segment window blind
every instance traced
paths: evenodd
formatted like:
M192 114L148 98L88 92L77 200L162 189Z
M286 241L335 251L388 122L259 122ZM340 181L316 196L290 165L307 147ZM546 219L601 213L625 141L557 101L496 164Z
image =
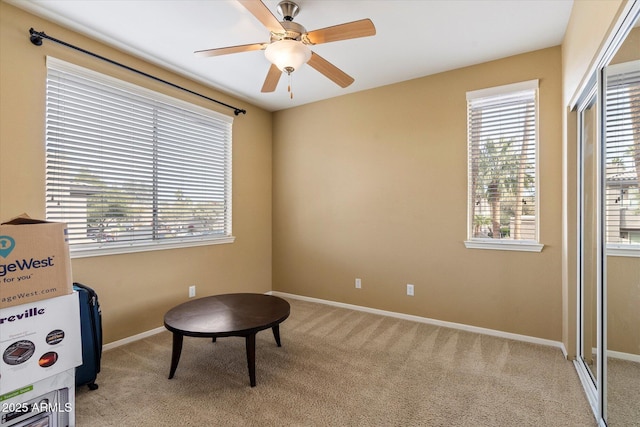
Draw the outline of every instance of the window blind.
M631 245L640 245L640 195L638 181L640 170L640 60L608 67L606 82L606 186L605 204L606 214L606 239L608 244Z
M537 186L536 182L537 156L537 80L467 93L468 117L468 155L469 239L495 239L537 241Z
M231 134L232 118L214 112L53 58L47 58L46 116L46 210L47 220L67 222L71 251L134 247L152 249L168 245L204 244L231 237Z

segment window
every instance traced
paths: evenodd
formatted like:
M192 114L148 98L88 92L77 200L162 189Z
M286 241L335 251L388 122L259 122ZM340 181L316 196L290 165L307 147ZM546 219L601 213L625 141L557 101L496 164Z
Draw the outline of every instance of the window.
M538 242L537 149L537 106L538 80L474 91L467 93L468 117L468 239L464 245L469 248L511 250L542 251L542 246Z
M640 249L640 193L638 183L640 168L640 60L609 66L607 69L606 86L606 187L605 203L606 213L606 239L609 250L621 249L623 254L630 255L629 249Z
M46 121L46 219L67 223L72 256L86 256L232 242L231 227L231 118L221 114L51 58L47 58Z

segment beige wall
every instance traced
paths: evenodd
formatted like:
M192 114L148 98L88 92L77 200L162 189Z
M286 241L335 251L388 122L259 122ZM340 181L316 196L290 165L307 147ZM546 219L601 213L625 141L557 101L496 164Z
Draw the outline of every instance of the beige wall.
M604 47L606 42L621 11L628 0L574 0L573 8L562 45L563 85L563 105L568 105L579 89L581 84L589 78L589 72L597 59L597 56Z
M43 47L34 47L28 40L27 30L31 27L247 110L248 114L234 121L234 244L135 254L77 259L73 260L74 279L92 285L99 291L104 313L105 343L161 326L164 310L186 299L187 285L198 284L198 295L235 291L283 291L562 341L570 352L575 352L575 116L566 111L627 0L576 0L562 49L553 48L334 99L272 114L163 70L0 2L0 221L25 211L36 217L44 216L44 57L50 55L94 69L215 109L214 105L112 67L45 40ZM465 91L530 79L541 78L540 198L542 254L465 249L462 243L466 234L466 138ZM416 285L416 297L405 296L406 282ZM354 277L363 278L363 290L354 289Z
M640 59L640 27L638 23L629 33L625 38L624 41L612 59L610 63L615 64L638 60Z
M554 340L561 340L561 120L561 49L556 47L341 97L274 113L274 201L273 286L275 290ZM540 78L540 237L545 246L541 253L464 249L467 227L467 187L466 91ZM406 283L415 284L415 297L406 296ZM354 278L362 278L362 290L354 287Z
M628 354L640 355L640 333L638 327L640 323L640 269L640 258L609 256L607 262L607 349Z
M271 113L247 104L134 58L22 11L0 1L0 221L24 212L39 218L44 217L44 123L45 57L49 55L112 75L191 102L232 115L232 110L222 109L212 103L99 61L46 40L40 48L29 43L28 31L30 27L177 84L230 104L247 109L248 113L235 118L233 129L233 232L236 237L236 243L203 247L76 259L72 261L73 279L94 287L99 294L102 307L106 343L162 326L164 313L170 307L186 300L188 284L196 284L198 296L235 291L268 292L271 287Z

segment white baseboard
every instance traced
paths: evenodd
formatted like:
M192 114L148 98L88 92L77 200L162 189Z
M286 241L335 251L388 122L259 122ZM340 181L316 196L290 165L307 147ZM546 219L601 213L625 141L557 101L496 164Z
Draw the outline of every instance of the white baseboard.
M152 336L161 332L166 331L166 327L159 327L152 330L148 331L132 336L116 341L109 343L103 346L103 351L111 350L111 349L143 339L147 337Z
M640 355L609 350L607 352L607 357L624 360L633 362L640 363Z
M275 291L267 293L269 294L286 298L297 299L305 301L323 304L380 315L439 326L449 328L498 337L531 343L555 347L561 350L566 359L568 355L565 347L562 342L506 332L451 322L444 321L407 314L388 311L355 305L314 298Z
M326 300L275 291L268 291L266 294L322 304L396 318L444 327L519 341L555 347L561 350L566 359L568 356L565 346L562 342L506 332L462 324L389 311ZM107 344L103 346L103 352L159 333L166 330L163 326L158 328L116 341Z

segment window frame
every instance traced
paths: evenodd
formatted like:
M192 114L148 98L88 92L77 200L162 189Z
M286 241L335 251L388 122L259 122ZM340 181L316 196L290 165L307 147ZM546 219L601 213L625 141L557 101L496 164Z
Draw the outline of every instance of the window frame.
M532 252L541 252L544 246L540 241L540 184L539 165L540 161L539 150L539 79L532 80L471 91L466 92L467 108L467 238L464 242L466 249L477 249ZM535 182L534 186L535 196L535 239L500 239L473 237L474 204L471 199L472 163L471 151L473 146L470 129L469 104L473 100L511 94L534 89L535 99L535 136L534 140L535 158Z
M216 111L139 86L120 79L48 56L47 61L47 79L49 79L49 69L72 74L95 81L102 85L106 85L118 90L123 90L140 97L147 98L154 102L190 112L217 121L229 131L225 135L226 142L224 146L221 164L224 170L223 175L225 215L223 221L223 234L215 236L180 237L160 239L128 240L120 243L114 242L98 242L89 245L75 246L70 242L70 258L77 258L183 248L231 243L235 241L232 231L232 150L233 141L232 132L233 117L225 115ZM48 133L45 133L45 158L49 161L49 150ZM48 169L45 173L47 180L45 185L47 194L49 194L49 174ZM47 208L47 217L49 220L49 212ZM50 115L47 109L46 118ZM49 100L47 90L46 100ZM219 163L211 163L215 166Z

